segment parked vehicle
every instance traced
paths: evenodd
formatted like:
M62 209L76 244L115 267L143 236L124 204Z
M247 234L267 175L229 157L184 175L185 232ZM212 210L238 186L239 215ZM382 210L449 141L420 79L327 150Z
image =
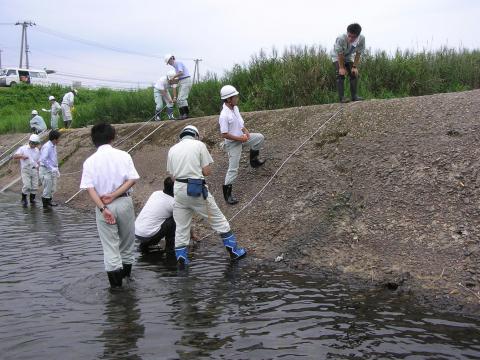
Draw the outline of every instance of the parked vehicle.
M10 68L6 68L4 69L0 69L0 86L13 86L20 83L24 83L38 85L49 85L50 83L46 70L36 69Z

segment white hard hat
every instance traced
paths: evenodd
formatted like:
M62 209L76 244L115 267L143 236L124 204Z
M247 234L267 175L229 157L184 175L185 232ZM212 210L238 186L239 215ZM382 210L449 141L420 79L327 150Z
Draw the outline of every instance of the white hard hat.
M55 100L55 97L53 96L49 96L48 100L51 101L51 100Z
M176 71L173 69L169 70L168 70L166 75L168 80L170 80L174 78L176 74Z
M29 141L32 142L36 143L40 143L40 137L38 135L34 134L33 134L29 137Z
M184 127L180 134L180 138L184 138L182 137L187 136L199 137L199 132L197 128L195 126L191 125L188 125Z
M32 110L31 114L34 115L38 115L38 111L36 110Z
M234 86L230 85L226 85L221 88L220 93L221 99L224 100L236 95L240 94L239 93Z
M174 55L170 53L168 55L167 53L164 57L164 60L167 65L169 61Z

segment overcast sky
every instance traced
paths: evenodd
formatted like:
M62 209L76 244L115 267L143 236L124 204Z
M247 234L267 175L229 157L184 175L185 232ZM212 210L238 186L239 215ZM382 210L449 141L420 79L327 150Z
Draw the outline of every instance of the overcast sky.
M166 71L162 56L171 52L185 63L193 74L194 58L200 58L200 73L204 75L207 70L221 75L235 64L247 64L251 56L263 49L269 53L273 47L280 51L291 45L321 46L330 50L336 37L345 31L348 24L354 22L361 24L368 48L393 53L396 49L435 50L442 46L458 48L480 49L478 26L480 11L480 1L468 0L339 1L301 0L292 1L272 0L244 0L240 1L190 0L171 1L155 0L0 0L0 45L2 67L19 65L21 26L12 25L18 21L31 20L37 25L28 28L30 67L53 69L61 73L101 79L129 81L134 83L121 84L113 82L79 79L85 84L99 83L120 86L134 86L138 82L142 87L150 84ZM65 80L72 81L73 77L64 76ZM150 56L133 55L139 52ZM111 51L106 48L114 48L121 51Z

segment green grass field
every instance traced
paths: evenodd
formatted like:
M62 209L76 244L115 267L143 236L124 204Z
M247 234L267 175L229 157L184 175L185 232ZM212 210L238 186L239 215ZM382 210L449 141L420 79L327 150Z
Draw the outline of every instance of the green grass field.
M240 92L240 107L242 111L273 109L336 102L335 75L332 63L326 50L322 48L310 47L292 47L281 54L274 50L269 54L262 52L252 57L248 64L236 65L222 78L209 76L201 82L193 86L189 99L192 116L200 116L218 114L221 107L219 92L222 85L233 84ZM384 52L366 53L362 58L360 66L359 94L366 98L388 98L423 95L446 92L460 91L480 88L480 50L458 50L446 48L435 52L421 52L399 51L391 57ZM105 89L91 90L81 88L76 99L73 126L80 127L104 121L114 123L145 121L153 116L155 107L152 88L127 91ZM11 88L0 88L0 133L29 131L29 122L31 110L36 108L49 126L49 113L41 113L41 108L49 108L48 96L53 95L60 100L69 89L56 85L47 87L22 85Z

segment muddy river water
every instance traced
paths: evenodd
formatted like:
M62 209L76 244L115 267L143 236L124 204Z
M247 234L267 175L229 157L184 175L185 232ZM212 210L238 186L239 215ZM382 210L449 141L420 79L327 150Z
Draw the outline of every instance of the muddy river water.
M17 194L0 195L0 227L2 249L0 253L0 358L5 359L476 359L480 358L480 321L452 314L441 313L386 294L359 290L330 278L287 272L267 263L251 258L232 264L221 246L202 243L196 247L190 269L181 272L163 260L158 252L139 257L133 271L134 277L121 291L111 292L103 268L103 260L93 215L61 206L52 211L45 211L40 207L22 209Z

